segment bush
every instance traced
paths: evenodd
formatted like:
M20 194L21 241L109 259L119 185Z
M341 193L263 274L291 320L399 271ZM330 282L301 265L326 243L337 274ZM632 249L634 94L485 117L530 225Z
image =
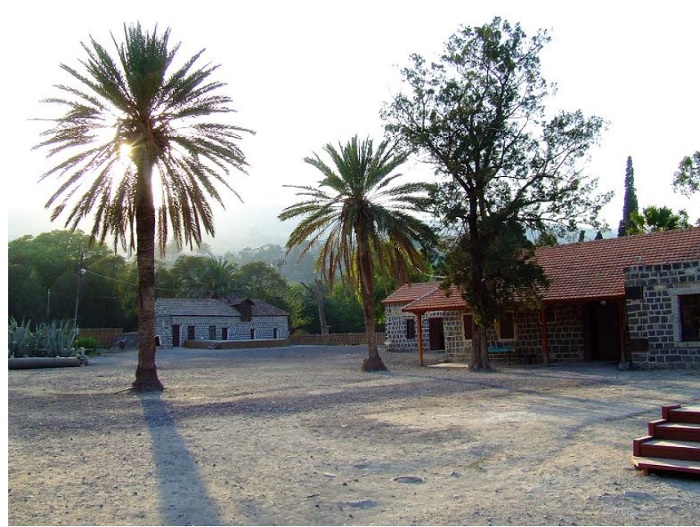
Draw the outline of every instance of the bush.
M78 337L74 345L77 348L84 348L88 351L93 351L100 346L100 342L96 339L92 337L84 336L82 337Z

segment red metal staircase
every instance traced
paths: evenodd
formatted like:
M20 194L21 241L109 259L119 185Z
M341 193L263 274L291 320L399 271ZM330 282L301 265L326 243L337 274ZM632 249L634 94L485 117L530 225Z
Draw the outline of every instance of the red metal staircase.
M662 419L648 422L648 435L633 440L633 450L632 461L635 466L646 474L655 471L666 471L690 473L700 475L700 406L662 405Z

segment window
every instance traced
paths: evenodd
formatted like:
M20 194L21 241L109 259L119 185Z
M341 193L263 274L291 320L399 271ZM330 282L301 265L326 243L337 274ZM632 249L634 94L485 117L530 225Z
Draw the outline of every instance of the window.
M409 341L416 338L416 322L415 320L411 318L407 318L406 321L406 337Z
M681 341L685 342L692 341L700 341L700 294L690 294L686 295L678 295L681 336Z
M209 327L209 340L216 340L216 326L212 325L210 326Z
M506 312L500 317L498 326L499 330L499 339L504 340L511 340L515 339L515 332L514 317L512 312Z
M279 331L278 333L278 328L273 328L273 339L278 339L279 337L278 338Z
M221 339L224 340L228 340L228 327L222 327L221 334Z
M195 326L192 325L187 327L187 339L190 340L194 340L195 338Z
M251 328L250 331L250 338L251 340L255 340L255 328Z
M473 339L473 317L471 314L463 315L464 337L465 340L469 340Z

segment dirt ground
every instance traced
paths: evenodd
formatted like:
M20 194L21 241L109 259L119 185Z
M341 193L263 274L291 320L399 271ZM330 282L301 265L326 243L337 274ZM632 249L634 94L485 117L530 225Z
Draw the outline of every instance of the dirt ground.
M8 520L10 525L656 525L700 525L700 478L641 474L630 463L632 439L645 434L647 421L659 418L661 404L700 402L700 371L619 371L610 365L499 366L495 372L475 373L462 368L418 367L415 355L382 353L390 373L362 374L359 369L366 347L298 347L249 350L159 350L159 374L167 389L162 395L134 395L127 392L136 367L136 351L106 352L86 367L8 371Z

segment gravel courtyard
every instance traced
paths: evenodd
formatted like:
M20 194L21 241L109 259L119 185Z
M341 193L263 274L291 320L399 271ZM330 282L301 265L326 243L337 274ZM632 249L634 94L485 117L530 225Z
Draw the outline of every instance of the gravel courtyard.
M645 434L647 421L659 418L661 404L700 402L700 371L620 371L609 365L499 366L495 372L475 373L462 368L418 367L415 355L382 353L390 373L364 374L358 370L367 348L295 346L287 348L244 350L159 350L159 375L167 389L162 395L135 395L128 392L136 365L136 351L106 352L85 367L8 371L8 520L11 525L601 525L700 525L700 478L659 475L643 476L630 462L632 439ZM440 356L427 355L435 363Z

